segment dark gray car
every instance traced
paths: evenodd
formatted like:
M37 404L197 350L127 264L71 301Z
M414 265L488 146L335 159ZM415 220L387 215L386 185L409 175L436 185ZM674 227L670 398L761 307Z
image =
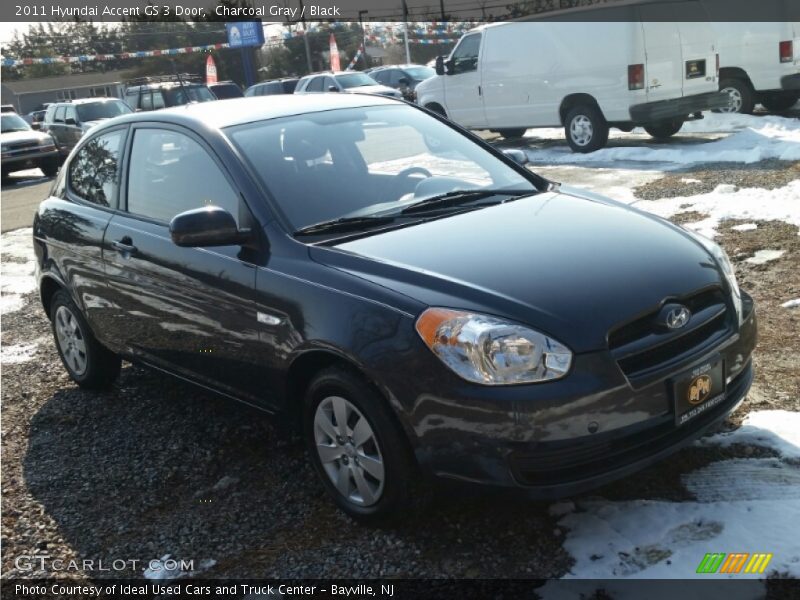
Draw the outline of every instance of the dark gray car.
M51 104L47 109L42 126L43 130L49 133L55 140L61 155L66 156L89 129L100 122L118 116L132 112L131 108L118 98L89 98Z

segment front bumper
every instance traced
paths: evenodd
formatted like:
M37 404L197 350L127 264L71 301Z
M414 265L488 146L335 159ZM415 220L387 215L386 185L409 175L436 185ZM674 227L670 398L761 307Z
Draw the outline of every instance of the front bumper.
M709 92L677 98L647 103L631 106L629 110L632 121L638 125L644 125L664 120L679 118L698 112L723 108L729 104L729 96L723 92Z
M668 456L699 437L736 409L746 396L753 379L751 355L755 345L757 328L753 302L745 293L745 319L740 328L715 345L642 386L631 386L607 351L575 356L573 371L563 380L538 385L495 387L461 385L460 392L444 389L454 383L442 380L433 392L431 378L424 382L429 392L416 396L410 418L416 437L415 453L422 468L436 476L452 480L525 489L532 497L553 498L575 494L604 484L641 469ZM716 356L723 360L726 389L724 400L682 426L676 426L672 394L673 377Z
M781 85L782 89L787 90L796 91L794 90L800 91L800 73L796 73L781 77Z
M2 168L3 172L7 172L37 167L42 161L57 158L59 154L57 149L43 151L36 149L27 150L14 152L14 151L9 152L7 156L2 156Z

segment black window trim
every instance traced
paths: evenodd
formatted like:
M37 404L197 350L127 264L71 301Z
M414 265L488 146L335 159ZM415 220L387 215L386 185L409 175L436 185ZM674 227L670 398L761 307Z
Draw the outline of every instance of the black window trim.
M120 201L122 194L122 169L119 165L124 165L127 157L126 154L127 142L130 137L130 126L126 124L102 129L81 140L79 144L71 155L70 161L64 165L64 186L65 194L68 200L79 204L85 206L108 212L113 214L119 212ZM82 197L72 188L70 175L69 171L73 160L84 146L98 137L103 136L120 130L123 133L118 160L117 179L117 188L112 205L104 206L90 201Z
M219 156L203 138L188 128L170 123L155 121L133 123L126 141L126 158L121 179L118 197L118 212L127 218L162 226L168 229L169 223L158 219L134 213L128 212L128 185L130 165L128 158L131 154L136 131L146 129L166 130L185 135L200 145L207 153L223 174L232 190L243 204L254 222L258 222L256 215L247 201L244 194Z

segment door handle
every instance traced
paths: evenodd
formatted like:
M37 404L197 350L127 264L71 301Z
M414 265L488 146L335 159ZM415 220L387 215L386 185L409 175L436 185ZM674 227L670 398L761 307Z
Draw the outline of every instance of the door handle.
M122 240L112 241L111 246L118 251L125 254L131 254L138 249L133 245L130 237L126 236L121 239Z

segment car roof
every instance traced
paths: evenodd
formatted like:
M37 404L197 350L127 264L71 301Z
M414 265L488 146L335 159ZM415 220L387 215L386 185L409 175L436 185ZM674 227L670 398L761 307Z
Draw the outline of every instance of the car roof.
M398 100L371 94L316 94L300 95L282 94L270 96L258 96L230 99L220 102L206 102L189 104L153 111L133 113L113 119L114 124L144 121L157 121L185 124L199 122L207 126L217 129L258 121L330 110L398 104Z
M68 101L59 101L48 105L48 108L53 105L76 105L110 101L120 101L120 99L115 97L91 97L89 98L83 98L75 99Z

